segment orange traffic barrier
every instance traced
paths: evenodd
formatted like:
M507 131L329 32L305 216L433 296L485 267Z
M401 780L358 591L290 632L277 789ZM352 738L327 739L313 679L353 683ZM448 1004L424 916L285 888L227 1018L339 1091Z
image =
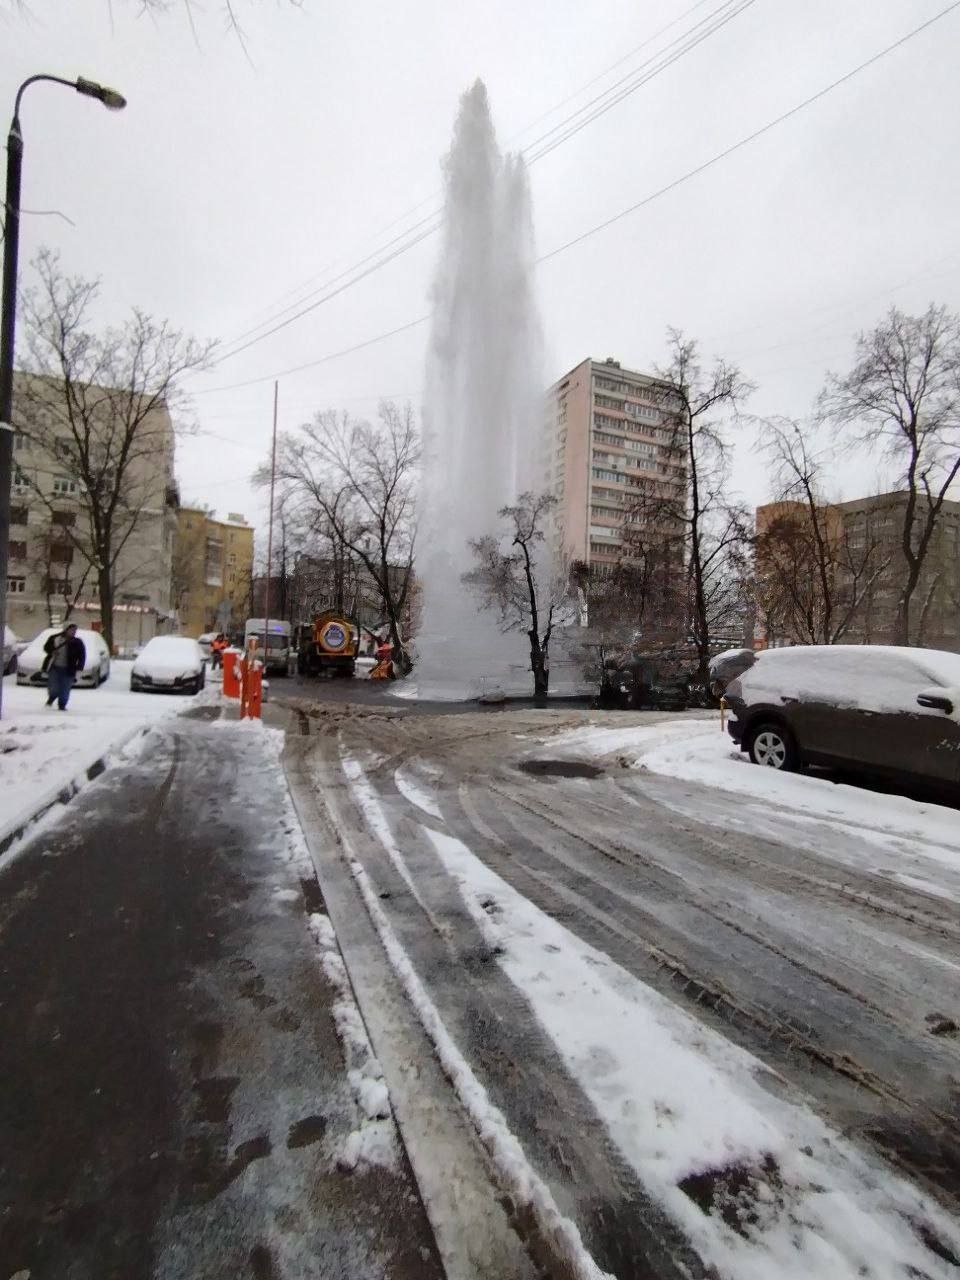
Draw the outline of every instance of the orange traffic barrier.
M240 685L240 670L241 654L237 649L229 648L223 652L223 682L222 687L224 697L239 698L241 690Z
M262 694L262 679L263 665L257 657L257 642L255 637L251 637L248 643L247 649L240 663L240 719L261 718Z

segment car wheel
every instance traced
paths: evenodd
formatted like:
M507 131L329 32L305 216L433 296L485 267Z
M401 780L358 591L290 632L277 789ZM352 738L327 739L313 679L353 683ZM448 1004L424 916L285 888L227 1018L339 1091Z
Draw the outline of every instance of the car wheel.
M799 754L795 738L785 726L775 723L762 723L751 731L748 744L748 750L751 760L756 764L784 771L795 771L799 764Z

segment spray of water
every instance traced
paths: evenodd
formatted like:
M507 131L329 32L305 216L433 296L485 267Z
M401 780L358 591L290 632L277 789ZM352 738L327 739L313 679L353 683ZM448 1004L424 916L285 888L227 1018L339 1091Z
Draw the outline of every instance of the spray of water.
M485 87L479 80L462 98L451 150L445 161L446 197L442 249L433 287L433 321L427 368L424 410L425 456L418 562L424 593L416 682L420 696L458 698L496 689L530 691L529 659L524 635L502 635L491 612L478 613L476 598L463 587L460 576L473 564L468 541L498 530L497 511L525 488L536 488L536 450L543 409L540 327L533 292L533 240L529 189L522 161L498 150Z

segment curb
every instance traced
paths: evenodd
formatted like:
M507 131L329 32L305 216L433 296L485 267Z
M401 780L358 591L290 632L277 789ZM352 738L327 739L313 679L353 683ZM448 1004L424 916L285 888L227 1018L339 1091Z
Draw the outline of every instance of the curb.
M139 736L147 733L156 725L149 724L137 726L109 744L107 748L100 750L95 758L67 781L50 789L27 816L16 818L13 823L0 829L0 860L4 857L16 843L30 834L32 828L45 816L59 804L65 806L91 782L104 773L109 768L110 758Z

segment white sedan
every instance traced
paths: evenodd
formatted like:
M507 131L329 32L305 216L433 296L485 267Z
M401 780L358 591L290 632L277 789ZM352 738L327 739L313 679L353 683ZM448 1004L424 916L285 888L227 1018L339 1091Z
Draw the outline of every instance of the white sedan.
M196 639L178 636L158 636L148 641L135 660L131 670L130 691L165 691L195 694L204 688L206 660Z
M84 643L86 658L84 669L76 674L75 686L96 688L109 678L110 670L110 654L109 649L101 634L90 630L77 628L76 636ZM63 627L53 627L42 630L19 655L17 661L17 685L46 686L47 676L43 670L45 658L44 646L48 638L61 632Z

